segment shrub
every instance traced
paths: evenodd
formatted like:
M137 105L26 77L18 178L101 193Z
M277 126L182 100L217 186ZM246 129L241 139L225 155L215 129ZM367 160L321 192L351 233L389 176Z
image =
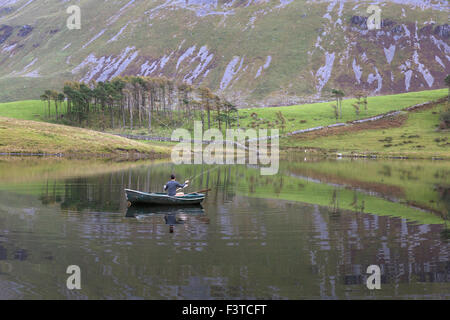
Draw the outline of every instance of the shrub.
M450 128L450 109L443 111L440 116L441 123L440 124L440 129L446 129Z
M391 137L385 137L385 138L378 141L383 142L388 142L388 143L392 142L393 138Z

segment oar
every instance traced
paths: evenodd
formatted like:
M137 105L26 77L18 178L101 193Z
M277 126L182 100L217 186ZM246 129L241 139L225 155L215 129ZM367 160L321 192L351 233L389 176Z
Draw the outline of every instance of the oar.
M196 193L206 193L212 190L210 189L204 189L206 190L202 190L186 194L186 195L190 195Z

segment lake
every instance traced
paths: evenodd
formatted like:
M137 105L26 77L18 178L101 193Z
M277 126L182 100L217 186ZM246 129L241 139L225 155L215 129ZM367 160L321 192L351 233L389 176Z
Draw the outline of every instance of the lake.
M162 161L117 162L72 160L57 158L28 158L4 157L0 160L0 299L373 299L450 298L450 252L448 214L450 206L450 164L444 161L382 160L329 160L292 158L281 160L279 174L272 176L261 176L259 168L245 165L175 165ZM159 207L128 207L123 188L160 192L171 173L176 173L178 181L193 180L186 192L212 188L202 207L175 208ZM66 269L72 265L80 266L81 273L81 290L68 290ZM379 266L381 271L381 290L369 290L366 285L369 265Z

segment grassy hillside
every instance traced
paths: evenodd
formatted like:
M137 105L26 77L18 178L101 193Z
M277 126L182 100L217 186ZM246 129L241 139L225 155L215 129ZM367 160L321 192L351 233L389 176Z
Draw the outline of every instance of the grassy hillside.
M150 157L155 158L168 157L170 152L168 148L161 146L152 145L90 130L34 121L22 120L0 117L0 153L37 153L54 154L61 153L68 156L79 157L90 156L120 156L126 154L138 153Z
M281 140L281 146L285 148L318 148L341 153L359 152L391 156L404 155L415 157L450 157L448 134L436 131L436 126L439 122L439 113L445 104L440 104L431 109L405 114L399 117L402 121L397 121L392 124L388 123L382 129L376 130L377 126L373 128L369 126L361 131L338 131L331 136L313 136L306 134L295 135ZM356 99L348 99L343 101L343 119L336 120L331 106L334 102L329 102L281 107L253 108L240 110L240 126L244 128L278 128L283 134L297 130L360 119L408 107L417 104L440 99L446 96L447 89L433 90L393 95L370 97L368 101L368 107L367 114L363 109L358 117L352 106ZM0 116L26 120L53 121L55 110L53 103L51 107L51 117L47 118L47 103L39 100L27 100L0 104ZM153 134L169 137L174 129L155 122ZM131 130L116 129L111 131L148 135L147 128ZM277 114L281 113L286 122L284 128ZM186 128L192 128L192 123L185 123ZM149 145L156 146L155 142Z
M58 89L65 80L89 80L108 79L115 75L132 75L165 76L208 87L245 106L257 101L263 104L288 104L321 99L328 94L330 88L339 86L348 91L365 88L373 94L382 94L440 88L449 66L445 44L447 33L439 33L444 23L448 23L448 8L440 1L428 1L418 6L415 0L381 3L383 20L390 20L380 30L368 31L366 26L351 21L353 17L367 17L367 8L372 1L278 1L179 1L171 0L137 1L124 0L108 1L107 5L97 0L85 0L72 3L66 1L18 0L1 2L1 8L8 7L0 16L0 24L6 26L0 33L0 88L0 101L38 98L44 87ZM65 10L72 4L80 5L82 15L82 30L70 30L65 26L68 15ZM27 24L33 29L22 29Z
M336 120L332 106L335 102L328 102L309 104L272 108L253 108L240 110L241 122L242 127L253 128L280 128L281 123L278 119L276 113L281 112L286 121L284 132L291 132L297 130L333 124L339 122L345 122L369 117L384 113L391 111L398 110L417 104L439 99L447 95L447 89L442 89L438 90L432 90L392 95L369 97L367 114L363 109L358 117L352 105L357 100L353 99L346 99L342 103L343 118ZM255 120L251 115L256 113Z
M377 128L376 126L372 129L368 128L361 131L354 131L350 130L341 132L337 131L335 134L324 136L298 135L290 137L281 143L287 147L317 148L329 150L338 153L348 154L351 153L368 154L390 156L396 156L425 157L429 158L434 157L450 158L450 135L448 131L436 131L439 121L439 113L444 107L446 103L441 103L429 109L406 113L387 123L385 128Z
M48 107L47 103L40 100L27 100L25 101L18 101L6 103L0 103L0 116L12 118L17 119L27 120L42 121L48 120ZM53 101L50 106L50 121L54 118L56 113ZM63 102L62 107L58 105L58 113L65 112L66 108L66 104Z
M285 132L289 132L312 127L329 125L338 122L344 122L373 116L395 110L399 110L413 105L439 99L447 95L447 89L440 89L436 90L431 90L384 96L368 97L368 111L361 110L361 114L357 116L352 105L356 99L347 99L343 101L343 119L336 120L332 107L333 101L329 102L306 104L281 107L251 108L239 110L240 120L240 126L246 128L279 128L281 132L281 123L276 121L278 120L277 113L281 112L286 121ZM0 116L8 117L27 120L47 120L47 103L39 100L27 100L5 103L0 103ZM171 131L156 121L153 125L156 129L155 134L170 136ZM147 133L147 128L130 131L126 133ZM54 103L52 101L51 106L51 120L55 113ZM188 123L184 125L189 129L193 125Z

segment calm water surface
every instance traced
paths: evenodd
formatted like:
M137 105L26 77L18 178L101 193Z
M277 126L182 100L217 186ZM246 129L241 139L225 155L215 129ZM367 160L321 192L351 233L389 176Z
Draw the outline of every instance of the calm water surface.
M54 159L0 158L0 299L7 299L342 299L419 298L450 299L450 252L448 225L450 171L448 162L349 161L282 161L279 175L263 177L257 168L246 166L181 166L160 162L94 162ZM124 188L161 192L162 186L173 171L182 180L192 178L191 192L208 187L212 190L201 208L127 208ZM381 290L369 291L366 286L368 265L379 265L382 272ZM81 267L82 290L68 290L66 269L70 264Z

